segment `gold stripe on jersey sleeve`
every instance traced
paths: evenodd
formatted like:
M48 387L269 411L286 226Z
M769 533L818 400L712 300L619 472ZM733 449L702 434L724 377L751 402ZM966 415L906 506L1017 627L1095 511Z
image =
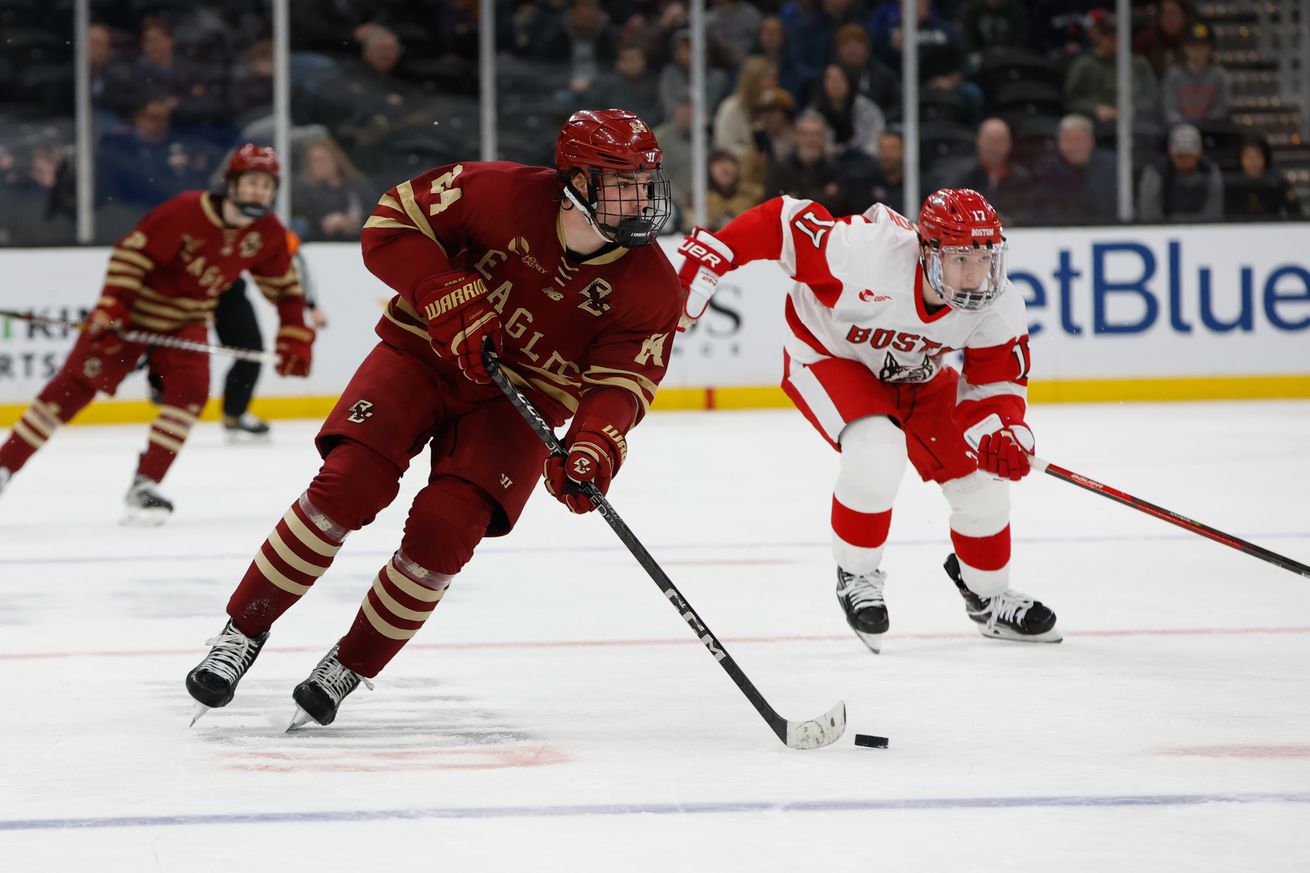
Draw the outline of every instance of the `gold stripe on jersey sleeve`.
M657 383L640 373L617 368L610 368L597 365L593 365L584 372L582 378L584 382L594 382L600 384L607 384L605 380L616 377L630 379L636 382L643 390L653 396L657 389Z
M384 317L397 326L427 341L432 340L426 330L404 322L395 317L391 311L391 306L383 310Z
M403 630L392 625L379 615L366 596L361 605L362 611L376 630L384 636L394 640L407 640L413 637L418 629L408 630Z
M411 182L407 181L397 186L396 190L399 195L403 210L417 229L434 242L437 242L435 234L416 201Z
M194 320L199 317L203 317L204 313L184 309L164 303L156 303L146 299L138 298L133 305L133 312L163 317L169 317L181 320Z
M110 273L103 284L108 287L120 287L139 292L142 288L140 279L127 276L121 276Z
M390 194L383 194L379 200L377 205L392 209L401 214L405 211L398 200L390 196Z
M136 265L148 271L154 269L154 263L148 258L138 253L126 250L120 247L114 247L111 251L111 258L119 259Z
M366 229L371 228L398 229L402 229L414 231L419 230L410 224L388 217L384 217L375 215L369 217L362 226Z
M182 297L167 296L147 286L142 286L141 291L142 296L163 305L200 312L207 312L215 308L217 304L216 299L197 299Z
M168 320L146 316L134 311L131 317L131 321L133 325L144 327L154 330L164 332L170 332L183 326L184 322L180 320Z
M145 277L147 273L145 269L133 264L128 263L115 259L111 259L108 266L108 273L113 274L124 274L141 279Z
M257 282L277 286L287 286L298 282L298 276L294 266L281 276L270 276L259 274L251 274Z

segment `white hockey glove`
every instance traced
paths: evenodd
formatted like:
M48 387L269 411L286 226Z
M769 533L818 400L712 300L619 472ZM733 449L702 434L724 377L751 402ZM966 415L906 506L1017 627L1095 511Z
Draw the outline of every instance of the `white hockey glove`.
M684 292L683 313L678 326L679 333L685 331L703 314L716 290L720 278L732 268L734 254L728 246L708 231L698 227L679 245L678 252L684 255L684 260L679 272L679 280Z

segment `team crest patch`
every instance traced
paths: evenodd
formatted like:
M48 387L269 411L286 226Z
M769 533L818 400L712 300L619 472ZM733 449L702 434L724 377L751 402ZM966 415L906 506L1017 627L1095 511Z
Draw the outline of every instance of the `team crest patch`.
M372 411L374 404L367 400L361 399L351 406L350 411L351 413L347 420L353 423L363 423L374 414Z
M597 317L602 316L613 307L605 300L612 292L612 287L606 280L598 278L582 289L583 300L577 307Z
M263 243L261 234L258 231L247 234L241 241L239 249L239 253L242 258L248 259L252 258L261 250Z

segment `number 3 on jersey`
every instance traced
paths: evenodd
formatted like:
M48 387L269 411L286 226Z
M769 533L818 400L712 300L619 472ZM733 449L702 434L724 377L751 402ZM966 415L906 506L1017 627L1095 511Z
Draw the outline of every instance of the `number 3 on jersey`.
M812 210L808 210L793 220L794 227L809 237L816 248L820 248L823 236L836 225L836 221L819 219Z

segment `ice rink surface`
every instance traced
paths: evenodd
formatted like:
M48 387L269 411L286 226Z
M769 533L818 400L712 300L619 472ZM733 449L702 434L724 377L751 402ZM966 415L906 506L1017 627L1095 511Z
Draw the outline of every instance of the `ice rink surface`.
M790 719L812 718L844 698L848 733L833 747L801 753L782 746L599 517L574 517L540 491L511 537L485 541L424 629L368 690L350 696L334 726L286 734L293 688L348 625L373 576L398 544L405 512L427 462L421 455L394 506L349 540L333 568L282 621L232 704L187 728L192 707L182 682L224 620L224 604L257 547L316 470L311 423L277 423L271 445L228 447L215 425L199 426L164 486L179 508L167 527L144 531L115 524L145 427L72 428L58 434L0 497L0 868L9 871L670 871L1195 871L1306 871L1310 862L1310 581L1044 475L1014 488L1015 585L1054 607L1066 638L1061 646L986 641L973 630L941 565L948 551L946 502L910 473L897 503L885 565L892 629L875 657L848 630L835 600L827 521L837 457L794 411L654 415L633 434L631 456L610 494L613 503L772 705ZM1310 402L1038 407L1030 414L1041 454L1058 464L1310 564ZM888 750L854 747L854 732L890 736Z

